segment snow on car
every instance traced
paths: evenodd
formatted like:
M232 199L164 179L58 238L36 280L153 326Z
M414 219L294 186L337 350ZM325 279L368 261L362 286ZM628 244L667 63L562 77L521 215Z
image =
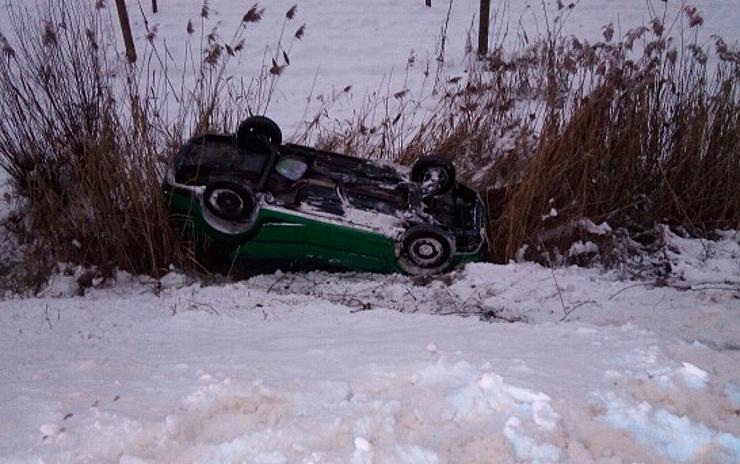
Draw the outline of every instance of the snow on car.
M166 177L165 189L173 216L183 224L212 239L232 258L290 261L308 260L331 266L371 272L403 272L417 276L443 272L460 263L480 260L484 242L484 205L479 193L456 181L454 164L442 157L429 156L419 159L410 170L293 144L282 144L282 131L272 120L261 116L252 116L243 121L235 134L208 134L195 137L182 147L171 164Z

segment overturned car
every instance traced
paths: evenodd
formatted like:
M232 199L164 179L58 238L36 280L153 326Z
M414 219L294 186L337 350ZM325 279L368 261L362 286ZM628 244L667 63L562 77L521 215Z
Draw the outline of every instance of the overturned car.
M460 262L480 260L484 242L484 205L478 192L456 182L454 164L442 158L430 156L419 159L410 170L399 166L374 162L293 144L282 144L281 130L271 119L254 115L243 121L235 134L208 134L194 137L180 149L168 168L164 188L173 217L228 252L233 261L266 260L274 262L309 262L332 267L371 272L402 272L414 275L426 275L444 272Z

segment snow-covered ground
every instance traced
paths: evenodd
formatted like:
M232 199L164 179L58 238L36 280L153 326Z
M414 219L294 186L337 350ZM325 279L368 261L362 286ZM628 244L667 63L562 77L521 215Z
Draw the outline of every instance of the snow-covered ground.
M465 73L465 47L469 37L475 47L479 0L433 0L431 8L426 7L424 0L272 0L258 3L264 13L260 22L247 24L245 50L230 64L229 74L247 81L258 75L263 65L269 65L284 26L282 45L289 55L290 64L280 79L266 113L280 124L286 136L295 136L322 105L321 101L337 100L329 110L329 117L344 120L359 110L366 99L375 102L405 90L417 101L432 109L431 91L434 85L442 41L442 30L446 31L441 76L459 77ZM557 0L501 0L492 2L491 21L492 46L501 43L510 48L517 46L525 34L529 41L557 30L593 41L602 40L602 27L612 22L617 37L638 26L647 25L653 14L665 19L668 32L676 37L686 20L682 12L683 0L578 0L560 2L566 7L559 11ZM188 21L194 22L193 49L198 50L202 36L216 28L222 41L228 41L237 29L242 17L255 2L239 0L209 0L208 19L200 18L203 0L177 0L159 1L159 14L152 14L150 0L126 0L139 52L146 48L147 23L150 31L157 31L154 41L160 49L166 45L169 73L177 87L183 67L191 77L195 70L185 59ZM704 27L699 30L699 43L708 44L717 33L733 44L740 40L740 11L735 0L698 0L688 3L697 6L704 19ZM0 5L0 31L9 37L8 5L31 6L32 2L25 0L1 0ZM293 40L293 35L301 25L306 25L303 40ZM297 5L296 17L286 21L285 14L293 5ZM108 9L115 15L114 0L107 0ZM688 33L685 40L690 41L693 35ZM284 64L284 60L278 56L278 64Z
M727 462L740 460L740 331L740 236L728 234L723 241L701 243L672 236L669 258L677 275L667 288L616 279L616 275L577 267L552 270L532 264L472 264L441 279L425 282L405 277L323 273L266 275L237 283L205 287L173 272L159 283L121 274L116 283L101 283L83 297L55 296L77 291L72 277L57 276L41 297L0 302L0 412L0 460L7 462L199 462L250 463ZM468 312L467 318L439 314Z
M333 118L344 121L358 111L365 101L379 102L405 90L426 108L433 108L432 92L439 65L441 81L465 74L465 48L469 38L476 47L479 0L432 0L432 8L426 7L424 0L272 0L258 4L265 9L262 21L247 27L245 51L229 70L235 76L249 79L257 74L265 62L265 52L275 54L277 40L285 26L283 48L289 50L290 65L280 79L267 113L281 125L288 136L296 136L325 101L336 100L327 113ZM674 0L575 0L573 9L558 10L558 2L553 0L504 0L492 2L491 47L500 43L511 49L519 45L524 34L531 41L553 29L593 41L603 40L602 27L613 22L618 38L634 27L647 25L653 14L665 19L669 33L676 36L686 21L682 11L683 2ZM159 25L159 41L166 42L175 57L182 57L185 26L191 18L198 27L201 0L181 0L174 2L162 2L160 15L147 14L150 27ZM713 34L722 34L730 45L740 40L740 11L735 0L700 0L692 4L698 5L707 25L700 30L700 44L711 43ZM243 14L254 3L237 0L210 0L210 19L204 22L204 31L216 26L226 40L236 28ZM133 26L141 43L146 32L141 14L132 13ZM301 25L305 25L305 37L299 41L292 41L292 35ZM140 12L138 4L148 5L148 1L126 0L132 11ZM286 22L284 13L297 4L297 13L294 19ZM183 63L176 58L172 64L175 70ZM441 66L437 60L441 53L445 62ZM556 16L561 16L561 22L555 23Z
M668 235L673 278L662 283L620 280L616 274L577 268L550 269L531 264L472 264L440 279L423 280L394 275L308 273L265 275L238 283L204 286L174 272L160 282L121 274L116 282L98 282L79 297L74 268L61 270L38 297L0 301L0 462L91 463L308 463L685 462L740 462L740 235L730 232L719 242L699 242ZM298 13L285 34L306 23L306 36L291 49L291 65L282 78L271 114L289 133L300 127L308 94L324 95L353 86L336 115L351 114L368 93L392 94L406 88L423 95L425 67L436 67L437 44L450 2L434 0L431 10L420 0L275 0L264 3L265 19L248 27L246 56L233 69L249 77L260 67L265 46L276 42L286 11L297 2ZM624 30L643 24L648 16L645 0L581 0L566 22L567 31L598 39L602 25L612 21ZM200 31L200 0L159 1L161 13L148 18L176 56L191 17ZM465 38L477 8L477 0L454 0L450 16L445 72L452 75L463 72ZM717 32L736 43L740 16L735 0L696 1L705 17L704 41ZM541 1L511 2L504 14L513 30L544 31ZM216 23L227 37L252 2L212 0L206 32ZM137 0L128 0L138 42L143 44L144 28ZM682 2L651 2L658 11L666 5L674 18ZM6 12L8 1L0 2L0 31L7 26ZM407 79L405 69L412 52L416 59ZM545 1L550 12L557 2Z

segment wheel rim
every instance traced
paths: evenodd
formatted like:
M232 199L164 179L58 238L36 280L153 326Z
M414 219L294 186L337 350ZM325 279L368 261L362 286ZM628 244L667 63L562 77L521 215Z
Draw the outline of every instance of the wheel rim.
M211 193L208 199L209 204L213 207L214 211L227 218L235 218L240 216L246 207L244 201L238 193L230 189L220 188L222 189L214 189Z
M429 168L424 174L422 182L422 189L425 193L430 194L440 190L442 186L446 184L448 180L447 174L445 170L441 168Z
M444 259L444 245L440 240L432 237L422 237L412 240L409 246L409 258L416 264L422 267L432 267L439 264Z

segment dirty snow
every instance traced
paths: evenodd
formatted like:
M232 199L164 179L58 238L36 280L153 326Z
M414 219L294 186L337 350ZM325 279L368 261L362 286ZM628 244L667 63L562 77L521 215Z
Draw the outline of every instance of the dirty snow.
M740 320L740 234L724 232L718 241L693 240L665 231L673 277L665 282L630 281L615 272L576 268L551 269L528 263L502 265L471 264L438 279L347 273L270 274L240 282L206 286L174 271L159 281L120 273L114 281L98 279L86 290L77 283L83 270L62 263L38 297L0 301L0 462L235 463L286 463L691 462L733 463L740 460ZM366 94L392 94L406 87L420 95L429 89L422 70L436 66L436 48L449 3L437 0L427 9L422 1L274 1L267 3L265 19L248 32L248 58L234 67L248 77L260 66L265 44L274 44L287 9L298 2L298 15L291 28L306 23L306 37L291 49L291 63L269 112L290 133L300 129L307 96L327 95L352 85L332 116L352 115ZM644 0L582 0L566 20L567 30L595 40L610 20L624 30L644 23L648 17ZM199 0L160 2L161 14L148 17L177 57L186 22L200 13ZM444 71L452 75L463 72L465 38L478 5L476 0L453 2ZM717 32L736 43L740 18L735 0L697 1L707 24L702 41ZM531 33L544 31L541 2L511 3L501 15ZM219 22L226 35L252 2L213 0L207 29ZM143 42L144 29L137 2L129 0L136 37ZM681 2L649 3L674 15ZM0 28L5 28L7 2L0 3ZM416 62L407 76L405 69L412 52ZM607 224L592 225L594 230L609 232ZM588 242L572 252L588 252ZM556 2L544 2L551 12Z
M471 264L439 280L351 273L271 274L236 283L204 286L174 271L160 281L119 273L116 282L100 282L79 298L72 266L55 276L49 287L58 295L0 302L0 363L3 367L0 400L0 461L13 462L213 462L375 462L430 463L455 462L736 462L740 454L740 424L737 420L740 290L681 290L679 286L655 287L594 269L566 268L553 270L532 264ZM740 244L734 240L703 243L707 248L725 250L702 262L691 242L682 240L675 247L675 266L692 264L699 272L687 275L716 276L704 266L735 269L725 279L740 282ZM462 312L470 317L442 317ZM700 282L681 280L688 288Z

